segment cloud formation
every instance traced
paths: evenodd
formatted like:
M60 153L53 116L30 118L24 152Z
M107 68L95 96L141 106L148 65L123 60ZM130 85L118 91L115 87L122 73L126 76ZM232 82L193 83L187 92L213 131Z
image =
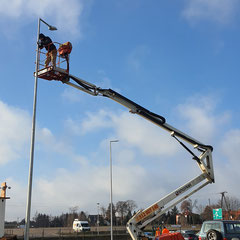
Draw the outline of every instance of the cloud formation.
M113 135L117 136L123 141L131 146L135 147L145 154L151 156L157 156L162 155L169 156L174 155L177 151L177 146L173 142L175 141L166 134L158 127L150 123L145 120L140 118L136 115L132 115L126 111L117 113L111 111L101 110L97 111L99 112L91 113L87 113L87 117L80 123L76 123L73 119L69 119L67 124L75 134L83 135L94 131L99 131L104 128L107 129L114 129Z
M61 31L77 36L82 37L82 25L79 21L83 14L83 10L85 5L83 0L68 0L67 2L63 0L44 0L40 1L30 0L12 0L10 5L9 0L0 0L0 19L8 22L13 20L17 25L23 22L28 20L32 21L39 17L48 20L54 24L52 25L61 26Z
M70 135L74 133L82 138L87 137L89 142L89 132L92 138L98 135L100 131L108 132L108 136L114 136L121 141L114 145L113 177L114 195L114 202L121 200L131 199L136 201L139 208L146 207L201 173L197 166L189 157L177 149L179 145L172 141L173 139L160 128L137 116L124 111L113 111L101 110L93 113L87 113L84 119L68 121L68 125L78 126ZM52 174L48 176L39 175L35 177L35 184L33 194L33 213L37 211L53 215L57 215L68 211L70 207L77 206L81 209L91 214L95 213L96 201L106 207L109 201L109 157L105 152L110 140L105 137L95 150L84 155L79 155L77 150L71 147L69 141L63 141L46 128L38 129L38 141L42 150L56 153L60 156L67 157L70 166L74 164L74 168L63 168L59 163L51 170ZM240 136L240 129L233 129L226 132L219 127L224 121L226 125L228 117L219 118L216 112L216 101L211 97L200 99L196 97L178 106L181 116L185 121L185 126L189 131L189 135L198 139L202 137L205 143L213 145L215 152L213 160L215 169L216 182L213 187L204 188L203 192L220 191L225 187L230 191L237 189L237 176L237 171L238 163ZM26 186L20 186L13 177L9 181L12 186L12 193L16 199L11 204L16 206L8 210L8 216L13 219L16 213L24 217L24 204L17 208L17 201L24 202L21 195L26 192ZM174 172L175 177L169 177ZM216 135L223 136L216 139Z
M193 136L203 142L208 142L212 141L214 136L216 135L216 131L218 131L219 127L228 122L231 116L227 113L222 113L219 117L215 112L216 102L217 101L210 97L203 97L197 96L199 97L188 99L185 104L180 104L177 108L180 115L184 121L184 128L191 132L192 136Z
M223 162L226 162L228 167L230 167L231 171L233 169L237 170L239 165L240 147L239 149L240 143L240 129L232 129L226 133L221 143L221 150L224 155L226 160Z
M0 161L0 165L8 163L8 162L20 159L26 151L26 146L29 142L30 138L30 133L31 121L30 115L25 111L21 109L14 107L8 105L1 101L0 102L0 157L1 155Z
M79 95L79 91L75 89L65 88L62 94L62 99L63 97L64 101L69 101L67 102L74 103L81 102L82 97L80 93Z
M236 11L239 6L239 1L235 0L186 0L186 4L185 8L182 13L183 17L185 17L190 23L194 23L202 21L209 21L214 22L220 24L226 24L230 22L234 17L236 13Z

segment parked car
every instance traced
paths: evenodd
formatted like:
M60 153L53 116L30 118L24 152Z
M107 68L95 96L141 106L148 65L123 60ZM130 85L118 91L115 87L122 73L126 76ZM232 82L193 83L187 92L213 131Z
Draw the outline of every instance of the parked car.
M240 221L226 220L210 220L212 221L207 221L203 222L199 235L199 240L240 240Z
M182 233L183 238L186 240L198 240L198 236L192 231L187 232L189 231L184 232L186 233Z

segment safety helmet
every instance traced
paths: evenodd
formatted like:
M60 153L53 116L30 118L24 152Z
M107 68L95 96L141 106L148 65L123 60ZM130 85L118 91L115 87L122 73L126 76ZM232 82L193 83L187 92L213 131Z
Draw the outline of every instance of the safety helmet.
M39 39L41 39L45 37L45 35L41 33L39 35Z

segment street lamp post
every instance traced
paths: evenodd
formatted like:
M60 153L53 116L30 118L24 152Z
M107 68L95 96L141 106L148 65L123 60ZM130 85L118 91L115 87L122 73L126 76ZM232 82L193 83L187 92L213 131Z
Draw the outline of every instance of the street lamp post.
M110 143L110 212L111 216L110 214L111 222L111 240L113 240L113 207L112 192L112 153L111 144L115 142L119 142L119 140L111 140Z
M99 236L99 203L97 203L97 209L98 213L97 220L97 230Z
M31 207L32 186L33 168L34 153L35 135L36 112L37 96L38 75L39 63L39 57L40 59L39 52L39 44L38 46L39 41L40 27L40 23L42 22L48 26L48 29L52 31L58 29L55 27L50 25L40 18L38 20L37 40L37 46L36 61L35 80L34 90L33 109L32 126L31 137L30 156L29 170L28 183L27 202L26 208L25 227L24 236L24 240L28 240L29 238L30 215Z

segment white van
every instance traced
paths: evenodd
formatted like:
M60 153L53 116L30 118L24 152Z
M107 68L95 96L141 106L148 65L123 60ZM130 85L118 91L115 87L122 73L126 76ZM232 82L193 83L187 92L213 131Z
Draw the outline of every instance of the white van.
M74 232L90 231L90 227L88 221L81 221L77 219L76 218L73 222L73 228Z

